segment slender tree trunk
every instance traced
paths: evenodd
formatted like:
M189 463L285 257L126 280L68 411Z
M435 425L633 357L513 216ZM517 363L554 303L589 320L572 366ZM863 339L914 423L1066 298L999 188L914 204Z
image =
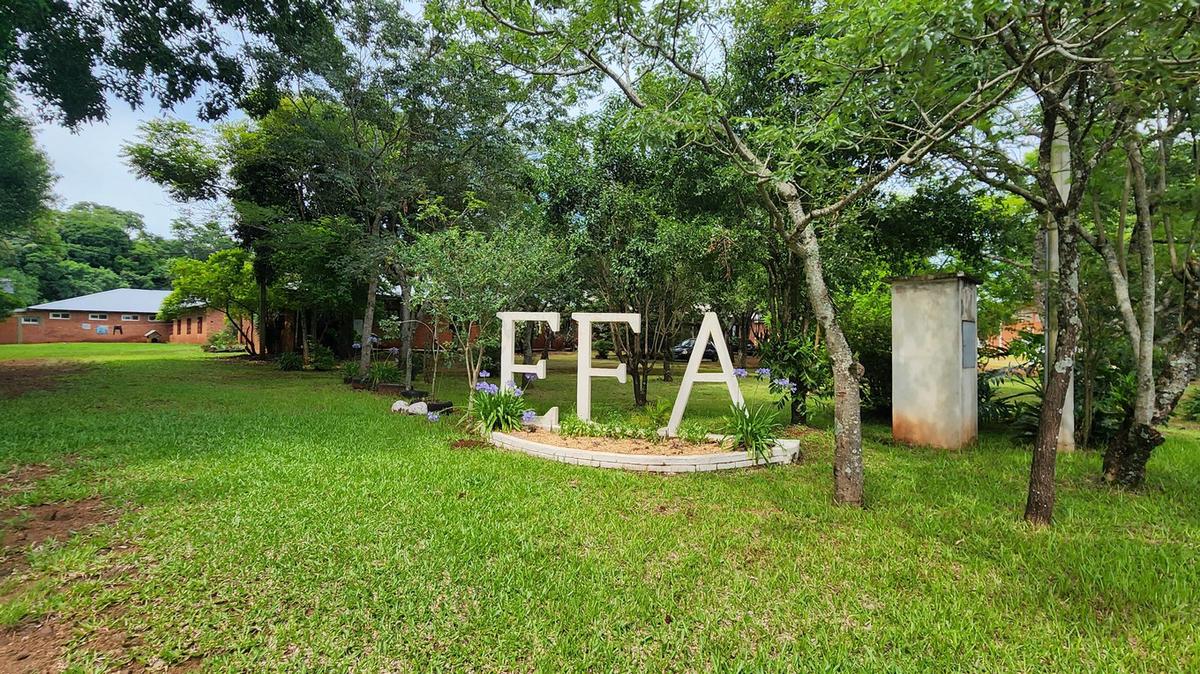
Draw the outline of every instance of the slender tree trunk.
M534 353L533 342L535 331L533 321L525 321L522 347L523 357L523 363L527 365L534 363Z
M369 264L370 277L368 283L361 338L360 371L365 374L369 369L372 357L372 349L371 336L373 332L375 310L380 276L382 272L382 265L378 263ZM369 230L369 236L373 241L379 237L381 230L381 217L378 213L371 218Z
M301 333L300 337L301 341L301 348L303 361L306 365L311 363L309 344L309 327L307 311L299 312L296 312L296 319L300 326Z
M232 325L242 338L248 352L252 356L256 356L257 352L252 335L246 333L242 326L241 318L236 320L229 307L224 307L223 312L228 322Z
M379 281L379 273L372 273L368 284L366 302L362 326L360 364L360 371L366 373L370 367L372 356L371 336L373 331L374 317Z
M743 313L740 320L739 351L739 367L745 369L747 366L748 350L750 343L750 333L753 325L752 318L752 314L747 313Z
M662 366L662 381L667 382L672 382L673 378L672 357L673 359L672 346L668 340L665 340L661 350Z
M856 360L837 319L829 290L825 282L819 245L813 223L810 221L800 229L799 238L791 241L794 251L802 258L809 300L819 324L823 327L826 347L833 364L835 449L834 454L834 503L861 506L863 502L864 484L864 467L862 455L861 402L860 391L863 368ZM793 194L789 200L785 194L788 210L794 221L801 221L803 217L797 195Z
M1055 477L1059 435L1063 413L1074 413L1063 409L1074 374L1074 356L1080 331L1078 292L1078 268L1079 264L1078 229L1074 214L1069 214L1058 225L1059 272L1056 284L1059 298L1055 357L1047 370L1047 380L1040 414L1038 431L1031 464L1025 519L1033 524L1048 525L1052 520L1055 501Z
M413 390L413 342L415 330L414 317L415 313L412 306L412 295L410 285L410 280L407 275L402 277L401 306L401 355L405 365L405 390Z
M554 332L550 329L548 325L544 324L541 327L541 333L543 337L542 355L542 359L549 360L551 348L551 343L554 338Z
M264 356L268 354L269 350L267 344L267 325L266 325L268 309L268 288L267 283L263 280L259 280L258 285L259 294L258 299L258 303L259 309L257 319L258 319L257 332L258 346L257 355Z

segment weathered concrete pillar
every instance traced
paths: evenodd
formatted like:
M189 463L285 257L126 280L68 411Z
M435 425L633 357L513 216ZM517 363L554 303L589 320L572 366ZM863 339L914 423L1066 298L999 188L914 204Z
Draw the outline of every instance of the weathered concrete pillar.
M978 433L976 298L978 281L960 273L892 279L892 337L893 437L900 442L954 449L973 444Z

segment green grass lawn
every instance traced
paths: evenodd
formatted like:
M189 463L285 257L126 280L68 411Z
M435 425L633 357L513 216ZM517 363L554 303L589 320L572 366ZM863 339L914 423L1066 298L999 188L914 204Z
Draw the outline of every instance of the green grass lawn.
M55 388L0 400L0 466L46 462L60 469L31 492L6 495L6 506L100 496L124 512L117 523L30 551L28 570L0 584L0 622L10 626L56 614L74 625L66 663L80 671L101 671L131 657L144 663L192 661L211 671L325 671L496 670L1198 671L1200 663L1200 430L1178 428L1155 454L1143 493L1115 493L1094 483L1100 457L1087 451L1060 457L1056 527L1038 531L1021 523L1029 454L1001 437L987 437L976 450L950 452L891 445L885 426L867 428L867 508L832 507L828 430L809 437L806 464L726 473L662 477L564 465L495 449L452 449L456 425L388 413L390 399L347 389L335 373L282 373L269 366L171 345L0 346L0 359L77 358L89 363ZM574 407L573 363L556 361L551 376L529 392L535 407ZM688 418L714 424L728 406L720 385L699 385ZM628 409L628 391L614 381L596 381L594 398L612 415ZM123 656L90 648L93 635L114 629L135 636ZM441 393L461 401L466 391L460 372L443 372ZM655 381L650 397L673 397L675 389ZM751 382L748 399L766 402L766 392Z

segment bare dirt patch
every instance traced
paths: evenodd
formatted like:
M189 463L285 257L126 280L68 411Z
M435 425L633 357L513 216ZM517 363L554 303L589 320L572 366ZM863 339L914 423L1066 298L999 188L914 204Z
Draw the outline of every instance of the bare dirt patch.
M0 399L14 398L31 391L40 390L49 390L55 388L63 377L84 370L84 365L77 363L37 359L13 360L0 361Z
M3 540L3 556L0 560L0 576L10 573L23 563L23 551L28 547L40 545L49 540L65 541L71 534L93 526L112 523L117 519L118 513L104 504L98 497L80 501L16 507L0 512L0 523L4 524Z
M0 630L0 672L7 674L38 674L64 671L67 655L75 627L60 616L52 615L39 621L29 622L11 628ZM129 652L139 644L139 639L120 629L101 627L83 642L82 648L104 655L114 667L110 671L128 674L154 671L176 673L198 671L204 660L194 656L177 663L169 663L156 659L147 664L132 659Z
M509 434L515 437L556 446L583 450L638 455L656 455L679 456L702 455L731 452L716 442L690 443L677 438L665 439L659 442L652 442L647 440L626 438L568 437L546 431L514 431Z
M56 616L51 616L41 621L24 623L18 626L0 631L0 672L16 674L27 674L58 671L63 669L61 658L70 637L71 630L67 624Z
M29 464L15 467L0 477L0 496L5 496L17 492L29 491L35 483L52 475L56 471L51 467L44 464Z
M451 447L455 449L478 449L491 448L491 445L480 440L476 439L464 439L451 442Z

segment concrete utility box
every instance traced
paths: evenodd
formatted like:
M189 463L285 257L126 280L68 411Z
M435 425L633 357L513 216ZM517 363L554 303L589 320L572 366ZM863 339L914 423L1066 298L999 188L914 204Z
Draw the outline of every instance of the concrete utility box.
M954 449L974 443L978 430L977 365L977 281L960 273L892 279L892 337L893 435L895 440L906 443Z

